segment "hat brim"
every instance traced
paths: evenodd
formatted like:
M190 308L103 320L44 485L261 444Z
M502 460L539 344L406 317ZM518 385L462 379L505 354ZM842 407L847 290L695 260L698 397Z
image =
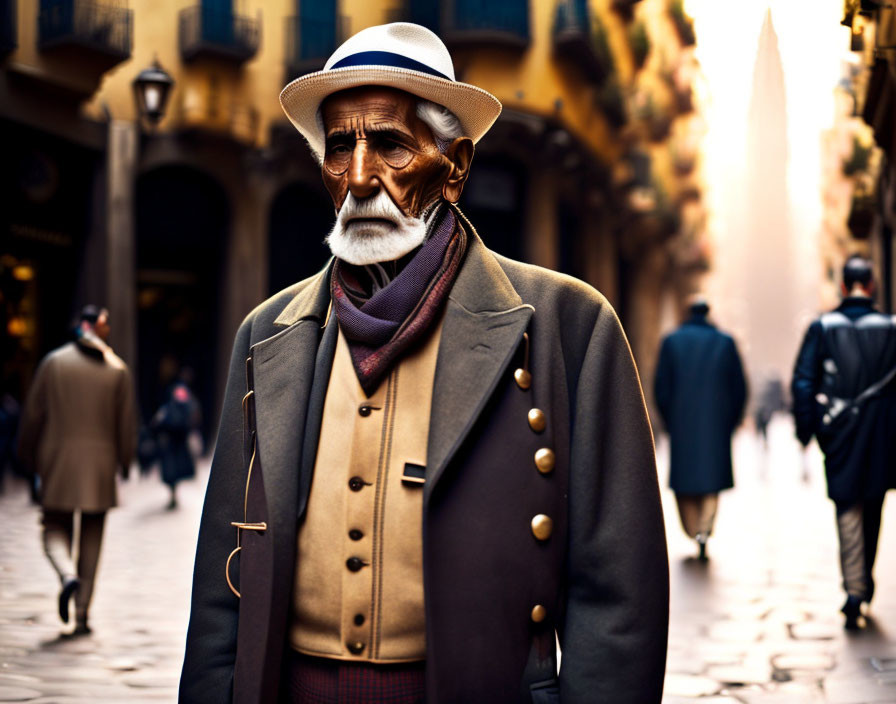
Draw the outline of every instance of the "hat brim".
M361 86L374 85L385 86L405 91L448 108L457 116L466 136L478 143L498 117L502 108L500 101L488 92L473 85L457 82L408 69L385 66L357 66L315 72L298 78L289 83L280 93L280 103L288 118L318 155L324 154L325 139L317 120L317 112L322 101L335 92Z

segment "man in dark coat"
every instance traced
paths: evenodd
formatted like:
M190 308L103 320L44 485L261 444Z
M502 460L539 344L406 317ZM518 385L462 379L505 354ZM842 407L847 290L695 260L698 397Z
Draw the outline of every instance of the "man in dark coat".
M698 542L700 560L706 560L706 544L713 527L718 504L718 492L733 487L731 452L731 436L741 419L746 401L746 385L741 362L734 339L719 330L707 320L710 305L699 297L689 305L690 316L678 329L663 339L655 379L655 398L670 438L670 485L676 495L681 521L686 533Z
M844 264L841 288L844 297L837 309L821 316L808 327L795 364L791 388L797 437L805 447L815 434L824 453L828 492L836 508L843 585L848 597L842 609L848 629L861 628L861 604L870 602L874 591L872 572L877 547L884 496L887 490L896 486L896 319L874 310L872 299L874 285L870 261L854 255Z
M668 620L668 568L651 433L633 359L616 315L601 294L571 278L504 258L488 250L456 205L478 140L497 117L501 105L485 91L455 81L450 56L438 37L420 26L401 23L366 29L339 47L321 72L298 79L280 95L284 108L322 162L322 176L338 211L328 242L336 255L319 274L287 289L253 310L238 330L198 542L191 617L180 691L181 702L416 702L443 703L562 702L660 703L662 695ZM556 637L564 654L558 674Z

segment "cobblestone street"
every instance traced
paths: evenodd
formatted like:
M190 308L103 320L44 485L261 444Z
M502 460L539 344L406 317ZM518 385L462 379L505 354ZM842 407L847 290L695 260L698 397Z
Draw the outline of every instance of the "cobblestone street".
M108 513L90 620L93 633L85 637L65 637L57 612L58 580L42 552L38 509L30 504L24 485L6 482L6 491L0 498L0 514L4 539L0 545L0 701L25 701L37 704L83 704L175 701L187 622L194 551L207 468L203 462L197 479L183 483L178 487L179 509L166 512L168 492L155 473L146 479L133 477L120 485L120 506Z
M674 495L664 487L663 496L670 555L672 617L664 704L695 702L702 704L866 704L896 701L896 533L896 501L891 493L886 502L875 574L878 587L865 631L854 634L844 632L837 543L833 505L826 497L822 458L813 443L806 461L808 481L802 481L802 458L789 417L778 417L770 428L769 451L766 457L751 430L737 434L734 449L736 489L721 494L715 534L708 543L710 560L706 566L693 559L697 547L680 529ZM668 449L664 436L658 449L661 483L666 484Z
M886 504L876 572L878 588L867 630L850 636L843 631L833 507L826 498L820 456L814 448L807 457L808 482L801 481L801 459L787 418L772 424L769 457L765 459L750 431L741 432L736 441L736 490L723 494L706 566L693 559L695 547L680 530L673 494L663 489L672 579L672 619L665 704L766 704L791 703L862 704L896 702L896 570L896 500L891 496ZM154 476L121 484L121 507L110 512L91 615L92 635L78 638L64 636L56 611L57 581L41 550L37 509L30 504L23 486L8 481L0 500L0 518L4 539L0 545L0 701L69 704L108 702L174 702L188 612L192 561L207 465L202 465L197 480L180 485L180 509L166 512L167 492ZM659 450L661 482L665 485L667 449L662 439Z

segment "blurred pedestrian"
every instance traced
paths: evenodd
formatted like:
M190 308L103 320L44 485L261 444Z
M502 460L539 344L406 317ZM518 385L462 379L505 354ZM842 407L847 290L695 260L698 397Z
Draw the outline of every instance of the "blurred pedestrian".
M731 436L742 418L747 390L740 357L733 338L719 330L707 320L709 305L705 299L697 297L689 305L690 316L676 331L663 338L655 380L655 398L666 429L670 437L670 485L675 493L682 525L686 533L698 543L699 559L707 560L707 541L712 532L718 505L718 492L733 487Z
M870 602L874 592L873 567L876 554L884 497L887 490L896 487L896 330L896 318L877 312L872 303L874 284L870 260L853 255L844 263L841 290L844 298L835 310L822 315L808 327L795 364L792 382L793 408L798 439L805 447L815 435L824 454L829 498L835 503L843 587L848 597L842 608L847 630L862 627L862 604Z
M158 409L151 422L151 427L156 439L156 451L160 466L162 480L170 488L170 499L166 509L171 510L177 508L176 487L179 481L195 476L195 465L189 441L190 433L197 428L200 422L200 411L198 402L184 379L179 379L169 388L167 401Z
M780 377L775 374L767 378L761 388L754 412L754 420L756 429L766 450L768 445L768 439L767 432L768 426L775 414L786 409L783 383Z
M75 341L50 352L38 367L24 406L19 441L20 459L27 469L39 476L44 549L61 582L58 604L60 618L67 624L71 597L75 597L75 634L89 634L88 613L100 551L106 511L117 504L115 475L118 469L127 477L136 439L136 416L131 379L127 367L108 345L109 323L107 310L89 304L82 309ZM80 522L77 567L72 560L74 523L76 513Z

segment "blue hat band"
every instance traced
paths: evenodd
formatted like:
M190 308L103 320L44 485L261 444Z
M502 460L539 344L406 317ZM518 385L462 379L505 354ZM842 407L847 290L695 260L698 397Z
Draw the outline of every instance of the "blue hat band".
M396 53L381 51L366 51L350 55L333 64L330 70L339 68L359 66L381 66L408 69L424 73L448 80L452 80L446 75L422 63L410 58Z

